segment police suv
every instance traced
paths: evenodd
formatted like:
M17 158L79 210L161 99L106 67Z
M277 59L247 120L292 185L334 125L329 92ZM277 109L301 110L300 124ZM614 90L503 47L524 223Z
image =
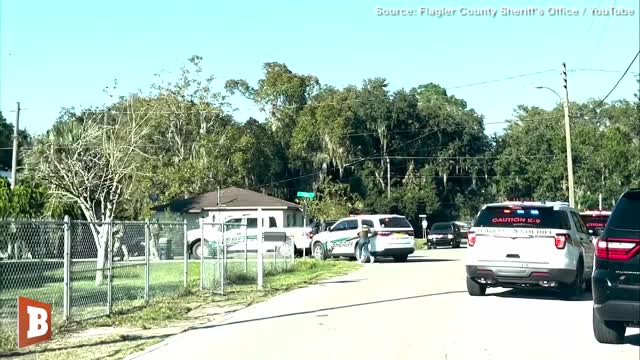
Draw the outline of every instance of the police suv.
M589 232L579 214L566 203L554 202L505 202L485 205L478 214L468 234L468 244L466 269L468 293L473 296L485 295L487 287L519 288L550 288L559 290L569 298L580 296L590 284L594 261L595 248L590 239Z
M409 255L415 251L415 241L413 227L404 216L396 215L358 215L339 220L326 231L313 235L311 242L313 258L324 260L329 257L343 257L360 258L360 254L356 254L356 247L363 225L369 227L370 252L375 257L391 257L396 261L406 261ZM369 259L363 259L365 263Z

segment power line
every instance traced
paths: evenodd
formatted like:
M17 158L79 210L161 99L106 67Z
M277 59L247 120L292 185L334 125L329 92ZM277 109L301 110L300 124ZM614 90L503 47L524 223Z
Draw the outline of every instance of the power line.
M596 19L596 16L592 16L592 20L588 28L578 49L580 54L582 53L585 48L587 38L589 34ZM602 0L600 0L598 4L597 8L601 8ZM591 8L591 4L596 0L592 0L589 6ZM578 51L575 52L578 53Z
M474 83L462 85L451 87L446 88L446 90L468 87L487 84L492 83L509 80L519 78L531 76L544 73L552 72L555 71L551 69L549 70L539 71L534 73L524 74L508 77L492 80L485 81Z
M614 15L609 14L605 22L604 26L596 43L595 46L590 55L587 59L586 64L589 64L599 45L607 28L610 18ZM615 7L617 0L614 0L612 6L611 4L611 8Z
M622 80L626 75L630 69L633 64L636 60L640 54L640 50L639 50L634 57L629 65L620 78L613 87L607 94L594 108L595 109L599 108L617 87Z

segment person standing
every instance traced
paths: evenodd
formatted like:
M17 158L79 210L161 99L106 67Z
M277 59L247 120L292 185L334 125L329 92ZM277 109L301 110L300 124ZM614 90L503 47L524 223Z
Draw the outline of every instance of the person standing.
M357 245L357 254L356 252L357 260L361 263L374 263L375 257L371 254L370 249L369 228L367 225L363 225L361 230L359 234L359 239Z

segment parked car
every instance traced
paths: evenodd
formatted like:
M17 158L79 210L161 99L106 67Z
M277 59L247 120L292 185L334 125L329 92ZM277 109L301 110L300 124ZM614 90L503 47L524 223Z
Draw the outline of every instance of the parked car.
M190 251L190 257L194 259L199 259L202 255L202 236L214 247L219 243L223 244L227 247L227 251L243 251L246 249L253 252L257 251L259 246L258 241L258 222L259 218L255 216L250 216L246 217L236 217L228 219L224 223L224 233L219 225L204 226L204 229L198 228L187 231L188 244ZM305 247L309 250L311 240L306 227L278 227L275 217L271 216L262 216L262 222L263 232L268 233L280 233L285 232L287 241L283 244L279 244L281 253L285 256L291 251L292 245L295 252L300 251ZM264 250L275 250L277 243L264 243ZM205 252L205 257L212 255L208 252Z
M459 248L461 244L466 238L466 233L464 227L458 222L440 222L434 224L429 232L427 243L427 248L429 249L441 246L450 246L454 248Z
M595 266L592 279L593 303L593 330L596 340L601 343L614 344L619 344L624 342L626 327L640 327L640 189L633 189L625 192L619 199L610 217L606 227L597 241L596 249Z
M611 211L585 211L580 213L581 216L592 238L595 242L606 226L608 220L611 214Z
M367 225L370 230L370 246L371 254L375 257L390 257L399 262L406 261L409 255L415 252L415 246L414 229L404 216L396 215L359 215L341 219L328 230L313 236L312 243L312 254L317 259L324 260L330 257L348 257L357 258L356 245L363 225Z
M577 212L566 203L538 202L507 202L484 205L468 234L468 256L466 265L468 293L473 296L483 296L488 287L521 288L546 288L559 290L568 298L579 297L590 283L590 278L593 268L594 248L585 225Z

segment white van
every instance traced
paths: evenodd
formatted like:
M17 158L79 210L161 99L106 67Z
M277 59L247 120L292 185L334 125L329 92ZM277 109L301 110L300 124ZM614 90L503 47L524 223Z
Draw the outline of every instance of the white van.
M396 261L406 261L409 255L415 252L415 241L413 228L409 222L404 216L396 215L359 215L341 219L326 231L314 235L312 239L312 254L317 259L324 260L329 257L356 257L356 245L363 225L367 225L369 229L370 247L371 254L375 257L391 257Z

